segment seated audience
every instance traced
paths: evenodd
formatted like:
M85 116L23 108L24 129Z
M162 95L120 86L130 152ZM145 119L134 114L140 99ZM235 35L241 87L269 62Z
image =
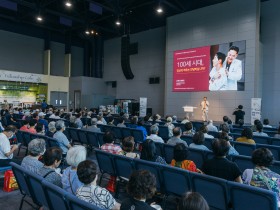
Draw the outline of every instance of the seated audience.
M114 122L114 118L115 117L111 116L109 117L108 118L108 124L107 125L111 126L115 126Z
M158 137L158 133L159 129L157 125L153 125L150 127L150 131L151 135L147 136L147 139L150 139L154 141L155 142L164 143L163 139L159 136Z
M261 136L268 137L268 134L263 132L262 129L263 131L263 125L260 123L256 125L256 130L257 131L253 132L253 136Z
M256 130L256 125L262 122L258 119L255 119L254 121L254 125L252 127L252 131L255 132Z
M134 171L131 176L128 183L127 187L127 191L129 195L130 196L122 201L120 209L123 210L154 210L156 209L151 206L156 205L153 203L150 205L146 203L146 199L152 198L156 191L156 179L154 175L150 172L146 170L141 170L137 171ZM159 205L157 205L160 209L161 209Z
M0 133L4 131L5 129L3 126L2 121L2 117L0 115Z
M220 131L218 132L223 132L229 134L230 132L229 127L225 124L221 124L220 127ZM231 136L227 135L229 140L232 140L233 138Z
M272 128L271 124L270 126L269 124L269 120L267 118L263 120L263 127L266 128Z
M37 134L41 135L45 135L44 125L40 123L37 123L35 127Z
M279 202L280 200L280 175L274 172L269 169L273 162L273 155L269 149L265 148L259 148L254 151L252 155L252 162L254 163L255 167L254 169L246 169L243 173L242 178L244 181L244 183L253 186L269 190L275 192Z
M188 136L192 137L194 135L195 131L193 130L193 126L191 122L186 122L185 125L185 131L183 133L184 136Z
M103 121L103 116L97 116L97 124L104 124Z
M144 141L147 137L147 131L145 127L144 126L143 127L144 123L142 119L140 120L138 120L137 124L136 129L141 130L143 134L143 139Z
M144 125L149 125L149 126L153 124L149 122L150 120L150 115L146 115L143 119L144 121Z
M168 128L169 133L169 137L170 139L173 135L173 130L175 127L172 123L172 118L171 117L167 117L166 122L164 126L167 126Z
M122 154L127 157L132 158L140 158L139 154L138 154L132 151L134 151L134 144L135 146L134 137L132 136L127 136L129 137L125 137L122 141Z
M79 114L76 114L76 118L75 123L78 129L84 128L83 127L83 122L81 120L81 114L77 113Z
M142 144L142 149L141 153L140 158L144 160L155 162L166 165L167 164L166 162L161 156L157 155L156 147L154 141L148 139L143 143Z
M114 140L115 141L113 133L109 131L105 132L105 133L103 137L103 140L105 144L104 143L101 147L101 150L114 154L122 154L122 150L120 146L116 144L114 144Z
M181 120L181 124L187 124L185 123L189 122L189 117L187 116L185 116L183 120L182 122Z
M227 141L229 146L230 146L230 148L228 153L229 157L231 155L239 155L239 154L235 149L230 143L230 141L229 136L227 132L223 132L223 131L219 133L219 139L222 139Z
M223 116L223 123L220 125L225 124L228 126L229 130L232 128L232 122L229 118L228 116ZM220 129L221 131L221 128Z
M45 135L49 137L53 138L55 131L56 133L55 123L56 122L52 121L48 124L48 130Z
M37 173L48 181L60 187L62 187L62 183L61 174L58 174L56 171L60 164L62 159L62 151L60 148L56 147L51 147L47 149L44 154L43 157L44 166L43 167L39 169Z
M77 197L85 201L95 205L100 208L105 209L119 209L120 205L121 204L117 203L113 196L106 189L96 185L97 179L97 167L95 163L93 161L89 160L85 160L78 164L77 171L78 178L83 185L77 189L76 194Z
M244 128L241 134L241 137L237 138L236 141L239 142L251 144L255 144L255 141L251 138L253 138L253 133L251 129L252 128Z
M10 166L9 163L11 162L15 162L19 164L20 164L20 161L14 158L13 157L13 152L18 149L18 145L17 144L11 145L9 139L13 138L14 134L16 133L17 129L15 126L11 125L10 125L6 127L6 129L1 133L0 134L0 167Z
M91 126L89 126L85 129L92 132L101 132L101 129L97 127L97 119L96 118L92 118L91 121Z
M117 127L126 127L125 123L125 119L122 117L121 116L118 120L119 124L118 122Z
M78 128L78 126L75 122L76 120L76 116L72 115L74 116L70 116L69 123L69 127L72 128Z
M196 133L195 133L192 139L193 139L193 143L190 144L189 147L192 148L203 150L210 151L204 144L205 139L204 134L203 132L199 131Z
M230 146L229 146L227 141L220 139L214 139L214 140L212 144L212 149L215 157L211 159L206 160L203 164L202 170L205 174L225 179L231 181L242 183L241 174L241 172L236 163L229 161L226 157L228 153Z
M213 124L213 120L209 120L208 123L207 127L208 131L214 132L218 132L218 128L214 125Z
M107 121L104 119L103 114L104 113L100 112L99 111L98 116L101 117L102 124L107 125ZM97 118L98 120L98 117Z
M187 142L181 139L182 133L182 131L180 127L177 127L173 129L173 137L170 138L167 142L167 144L172 145L176 145L178 143L182 143L187 147L188 147Z
M54 137L58 142L60 148L62 149L64 155L65 154L66 154L71 147L71 145L65 134L62 132L65 130L65 126L64 121L60 120L58 120L55 124L56 129L56 133L53 135L53 139Z
M28 132L29 128L29 121L27 120L23 120L23 125L20 129L21 131L25 131Z
M209 207L207 202L203 197L202 195L197 192L186 192L182 197L179 203L178 210L209 210Z
M37 122L35 122L37 121L33 119L29 121L29 127L28 132L35 134L37 133L35 127Z
M80 145L76 145L76 146L70 148L68 152L67 151L66 159L67 163L69 166L63 172L62 179L62 183L63 189L67 190L66 191L75 195L78 188L82 186L82 184L79 180L77 174L77 170L78 164L86 159L87 152L85 147Z
M208 129L206 125L204 125L200 127L199 131L203 132L204 133L204 137L207 138L212 139L215 137L213 136L208 134Z
M190 171L194 172L198 172L199 171L196 167L195 163L193 161L189 160L187 160L188 154L189 152L187 148L184 144L180 143L179 143L175 145L173 154L174 160L173 158L170 165L173 166L184 169Z
M48 121L44 119L44 118L46 114L42 112L39 112L38 116L39 118L38 123L42 124L44 127L45 132L49 131L48 130Z
M177 117L178 116L174 115L172 117L172 123L179 123L177 121Z
M29 155L23 158L22 163L21 161L21 166L26 169L31 171L32 172L37 174L39 169L43 167L44 164L40 161L37 159L41 158L44 153L46 149L46 143L44 139L42 139L36 138L29 142L28 147L28 151Z
M280 124L277 131L277 132L274 136L274 138L280 138Z

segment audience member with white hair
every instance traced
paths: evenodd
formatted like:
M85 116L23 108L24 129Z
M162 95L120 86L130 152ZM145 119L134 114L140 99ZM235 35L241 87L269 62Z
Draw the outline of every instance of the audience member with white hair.
M217 127L213 125L213 120L209 120L208 123L207 127L208 131L214 132L218 132L218 128Z
M21 166L26 169L31 171L32 172L37 174L38 170L43 167L43 163L42 162L38 160L44 153L46 149L46 144L44 139L42 139L36 138L29 142L28 147L28 151L29 155L25 157L24 158L22 161Z
M147 136L147 139L150 139L154 141L155 142L164 143L163 139L159 136L158 137L158 133L159 129L157 125L152 125L150 128L151 135Z
M101 132L100 128L97 127L97 119L96 118L92 118L91 121L91 126L89 126L85 129L92 132Z
M53 137L53 138L57 139L59 146L62 150L64 155L65 154L66 154L71 147L71 145L65 134L62 132L65 130L65 126L64 121L60 120L55 123L56 131L56 132Z
M171 117L167 117L166 122L167 123L163 126L167 126L168 128L169 134L169 138L173 136L173 130L175 127L172 123L172 118Z
M62 181L63 189L67 190L66 191L75 195L78 188L82 186L83 185L79 180L77 174L77 170L78 164L86 159L87 152L85 147L80 145L76 145L78 146L71 147L67 153L66 160L68 165L71 165L65 169L62 176Z
M56 122L52 121L48 124L48 130L45 135L49 137L53 138L54 133L56 132L55 123Z

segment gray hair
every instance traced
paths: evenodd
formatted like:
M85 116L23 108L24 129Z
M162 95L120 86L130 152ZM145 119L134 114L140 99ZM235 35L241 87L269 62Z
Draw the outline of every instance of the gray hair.
M76 117L75 116L71 116L69 120L71 123L75 123L76 119Z
M91 121L92 126L93 125L97 125L97 120L98 122L97 118L92 118Z
M57 129L58 131L65 127L65 125L64 121L60 120L58 120L55 124L56 131Z
M66 158L67 164L73 167L77 167L79 163L85 160L86 160L87 151L85 147L80 145L76 145L76 146L70 148L67 153Z
M159 130L158 126L156 125L152 125L150 128L151 135L152 134L157 134L157 133Z
M37 138L33 139L33 140L29 142L28 147L29 154L32 156L37 156L41 155L45 152L46 146L46 144L44 139Z
M51 121L48 125L49 131L53 132L56 131L55 125L55 121Z

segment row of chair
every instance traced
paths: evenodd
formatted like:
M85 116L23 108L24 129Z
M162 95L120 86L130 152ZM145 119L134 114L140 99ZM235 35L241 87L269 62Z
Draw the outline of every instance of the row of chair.
M162 165L157 163L138 159L133 159L118 155L114 155L100 150L96 150L96 156L101 173L102 173L100 181L101 181L104 174L107 174L119 177L119 179L125 178L129 179L131 173L135 170L147 170L155 175L157 182L157 191L163 193L166 197L170 195L180 196L187 191L195 191L200 193L207 201L211 209L228 210L228 209L237 210L252 210L256 209L277 210L277 201L276 194L270 191L232 182L222 179L197 173L194 173L174 167ZM117 184L117 195L118 193L118 182Z
M92 204L86 202L78 198L72 194L53 184L47 181L42 177L25 169L19 165L15 163L11 163L12 169L18 184L20 191L23 196L21 200L19 209L22 209L23 203L25 202L32 206L33 208L37 208L41 206L47 207L48 209L53 210L57 209L62 210L97 210L101 209ZM25 197L31 197L33 204L28 201Z
M214 157L214 155L212 151L208 151L191 148L187 148L189 153L187 158L190 160L194 161L194 162L198 168L201 168L205 160L210 159ZM160 143L155 143L157 151L157 154L161 156L165 159L167 163L171 163L172 160L174 155L174 146L166 144ZM236 163L242 172L246 169L250 168L254 168L254 165L251 160L251 156L236 155L232 155L227 157L230 160ZM279 174L280 174L280 161L274 161L272 166L269 168L273 171Z

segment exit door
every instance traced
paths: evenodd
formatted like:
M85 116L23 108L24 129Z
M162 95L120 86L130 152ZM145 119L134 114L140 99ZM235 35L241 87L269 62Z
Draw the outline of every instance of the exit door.
M55 106L56 107L67 107L67 92L61 92L55 91L51 91L50 94L50 101L51 105Z

